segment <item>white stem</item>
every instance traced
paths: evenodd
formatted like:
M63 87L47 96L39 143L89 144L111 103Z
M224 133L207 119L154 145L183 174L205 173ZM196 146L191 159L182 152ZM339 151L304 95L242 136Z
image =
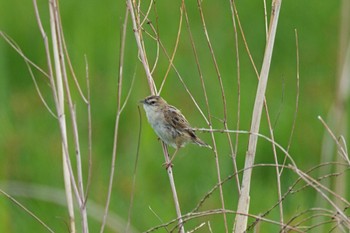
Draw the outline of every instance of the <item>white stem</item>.
M64 145L68 145L67 139L66 122L64 112L64 94L62 78L61 68L59 60L59 54L57 44L57 39L55 19L55 5L54 1L49 1L50 15L50 21L52 40L53 49L54 61L56 76L57 91L58 103L57 109L58 113L59 123L61 127L62 141L62 152L63 170L65 189L66 194L68 211L70 220L70 229L72 233L76 233L75 223L74 210L70 174L67 161L68 154L65 153L67 152Z
M272 8L270 25L268 39L264 57L263 64L258 85L257 94L255 100L250 133L251 131L252 133L249 138L248 150L246 154L245 168L252 167L254 163L258 138L257 134L259 131L261 115L263 106L268 77L271 61L277 26L280 9L281 4L282 0L274 0ZM236 214L235 225L234 233L240 233L246 231L247 224L250 200L250 189L251 177L252 169L246 169L243 174L242 183L241 195L239 199L237 212L242 214Z

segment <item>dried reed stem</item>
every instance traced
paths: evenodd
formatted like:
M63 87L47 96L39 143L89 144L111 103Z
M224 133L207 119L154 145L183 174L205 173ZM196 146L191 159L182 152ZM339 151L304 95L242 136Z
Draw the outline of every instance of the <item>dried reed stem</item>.
M128 10L126 9L124 18L124 22L122 26L121 40L120 44L119 65L118 85L117 102L117 110L115 122L114 136L113 145L112 157L111 166L108 189L106 201L104 213L100 230L100 233L104 232L104 230L107 220L112 192L114 178L115 170L115 166L117 154L118 144L118 137L120 117L123 110L121 99L122 94L123 72L124 63L125 47L126 30L128 21Z
M274 44L275 37L276 33L279 14L282 0L274 0L272 4L272 9L270 23L268 39L264 57L263 64L261 72L256 96L254 106L252 118L251 129L252 133L249 138L248 150L246 154L245 167L251 167L254 163L258 138L255 134L259 132L260 122L263 105L268 78ZM242 184L241 195L239 199L237 212L241 214L236 215L235 224L235 231L233 232L240 233L246 231L248 217L250 198L250 188L251 176L252 170L250 169L245 170L243 175Z
M240 127L240 119L241 99L241 82L240 61L239 48L238 37L237 26L235 16L233 3L234 2L230 1L230 7L233 26L234 31L235 43L236 60L237 72L237 118L236 129L238 130ZM237 171L238 171L236 159L238 151L239 135L237 132L235 139L235 144L234 153L232 154L232 158L234 171L236 174L236 178L235 176L238 193L240 195L241 192L240 183L239 177Z
M138 24L139 20L140 20L135 13L134 10L131 0L127 0L127 7L130 12L130 14L132 21L133 25L133 29L138 50L141 61L144 67L146 73L147 79L152 96L156 93L156 87L150 71L145 52L142 42L140 33L138 32L142 29L140 29L140 24Z
M137 14L135 13L133 4L131 0L127 0L126 4L130 14L133 26L133 30L135 37L136 42L138 49L140 60L144 67L146 74L151 94L153 95L158 93L148 65L146 53L145 48L143 45L141 30L140 18L139 13ZM172 192L178 221L180 229L178 230L182 233L186 232L185 231L183 224L180 206L175 185L175 183L171 166L168 166L167 171ZM163 153L165 158L165 162L169 162L169 158L166 145L162 142Z
M329 126L320 118L321 122L325 127L325 131L323 137L321 155L321 162L330 161L335 155L334 145L335 146L339 156L335 156L337 161L345 160L350 164L349 158L340 144L338 138L336 138L334 134L339 135L346 135L347 134L346 130L348 123L347 111L345 106L349 99L350 94L350 70L349 66L350 62L350 30L349 23L350 17L349 13L350 7L350 1L346 0L342 0L340 11L340 23L338 55L338 65L337 84L335 93L336 93L331 107L328 112L327 121ZM336 192L346 197L346 188L347 184L346 180L347 176L340 176L330 180L326 180L323 184L328 187L331 187L331 182L335 184L335 188ZM317 196L316 205L321 207L326 206L321 197L322 196ZM324 173L328 174L332 171L332 167L327 167L319 171L320 174ZM344 208L344 205L335 200L336 204L337 204ZM339 171L341 168L336 164L335 170ZM325 226L321 226L321 232ZM334 129L334 133L332 132L330 128ZM331 137L328 137L330 133Z
M59 61L59 55L57 43L57 34L56 36L57 31L55 17L55 10L57 9L57 5L55 8L55 2L49 0L50 18L50 23L51 29L53 50L57 84L57 96L56 94L57 99L56 106L58 114L61 131L62 139L62 154L64 179L65 187L67 202L68 211L70 219L70 229L73 233L76 232L73 201L71 186L71 179L72 179L70 175L68 162L69 158L67 147L68 143L67 142L66 123L64 113L64 97L63 84L61 70L61 65ZM55 86L52 86L52 89L55 89Z
M83 184L83 180L81 158L78 128L75 107L72 101L70 87L68 83L65 61L65 54L68 59L68 63L70 63L69 56L64 44L63 30L61 23L58 2L55 0L49 0L50 24L52 39L52 45L54 64L55 69L52 67L48 38L43 28L40 17L36 1L34 0L33 2L39 29L44 40L45 49L46 53L49 73L48 77L50 82L57 113L61 135L62 145L63 169L67 202L69 216L70 216L70 232L76 232L72 191L72 187L80 210L82 231L88 233L88 224L86 202ZM75 180L73 171L71 166L68 145L66 119L64 110L65 108L65 91L67 95L67 98L73 130L73 134L74 148L76 157L77 183ZM84 102L87 103L76 80L75 80L79 91ZM72 67L71 70L75 77ZM54 69L55 71L55 76L53 71Z
M28 214L32 217L44 227L48 231L52 233L54 233L54 231L43 221L38 217L31 211L23 205L10 195L6 192L1 189L0 190L0 194L4 195L5 196L14 203L22 209Z
M227 121L227 111L226 98L223 84L219 68L217 62L215 54L212 46L210 40L208 32L206 25L204 16L202 8L202 4L200 0L197 0L197 3L204 32L210 53L212 57L214 66L216 71L220 87L221 95L224 108L223 110L224 120L223 118L224 128L228 130ZM219 158L217 151L215 139L213 132L212 134L213 148L215 155L215 161L217 173L218 183L221 183L221 176ZM222 186L219 186L221 206L223 210L225 208L224 196ZM231 154L234 154L234 151L230 134L229 133L225 134L227 135L228 141L230 146ZM225 227L225 232L228 233L227 217L226 216L225 211L223 214L224 225ZM211 119L211 115L209 109L208 99L206 99L210 125L210 127L212 126Z

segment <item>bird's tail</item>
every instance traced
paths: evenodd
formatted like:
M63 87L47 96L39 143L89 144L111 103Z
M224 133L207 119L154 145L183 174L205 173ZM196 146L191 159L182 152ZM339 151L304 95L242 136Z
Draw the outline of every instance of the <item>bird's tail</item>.
M194 143L202 147L206 147L212 149L212 147L206 143L196 136L197 137L193 138L193 143Z

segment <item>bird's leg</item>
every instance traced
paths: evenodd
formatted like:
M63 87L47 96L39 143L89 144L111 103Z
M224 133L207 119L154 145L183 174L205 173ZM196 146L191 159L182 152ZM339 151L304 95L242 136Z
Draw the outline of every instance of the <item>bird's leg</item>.
M171 157L169 161L170 162L167 162L163 164L167 170L170 166L173 166L172 162L175 157L175 155L176 155L179 148L177 148L174 153Z
M174 160L176 153L177 155L178 149L179 148L177 148L174 153L170 159L170 162L168 163L172 164L173 158Z

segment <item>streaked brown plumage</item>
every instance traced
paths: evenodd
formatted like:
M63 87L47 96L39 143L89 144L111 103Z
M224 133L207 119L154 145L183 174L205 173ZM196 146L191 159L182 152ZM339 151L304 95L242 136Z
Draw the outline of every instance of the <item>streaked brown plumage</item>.
M186 144L191 142L200 146L211 148L210 146L197 137L194 131L186 119L177 108L166 103L166 101L159 96L151 95L153 96L146 97L144 100L140 101L143 105L149 122L156 133L161 140L167 144L177 149L171 159L171 162L175 155L178 149L185 146Z

